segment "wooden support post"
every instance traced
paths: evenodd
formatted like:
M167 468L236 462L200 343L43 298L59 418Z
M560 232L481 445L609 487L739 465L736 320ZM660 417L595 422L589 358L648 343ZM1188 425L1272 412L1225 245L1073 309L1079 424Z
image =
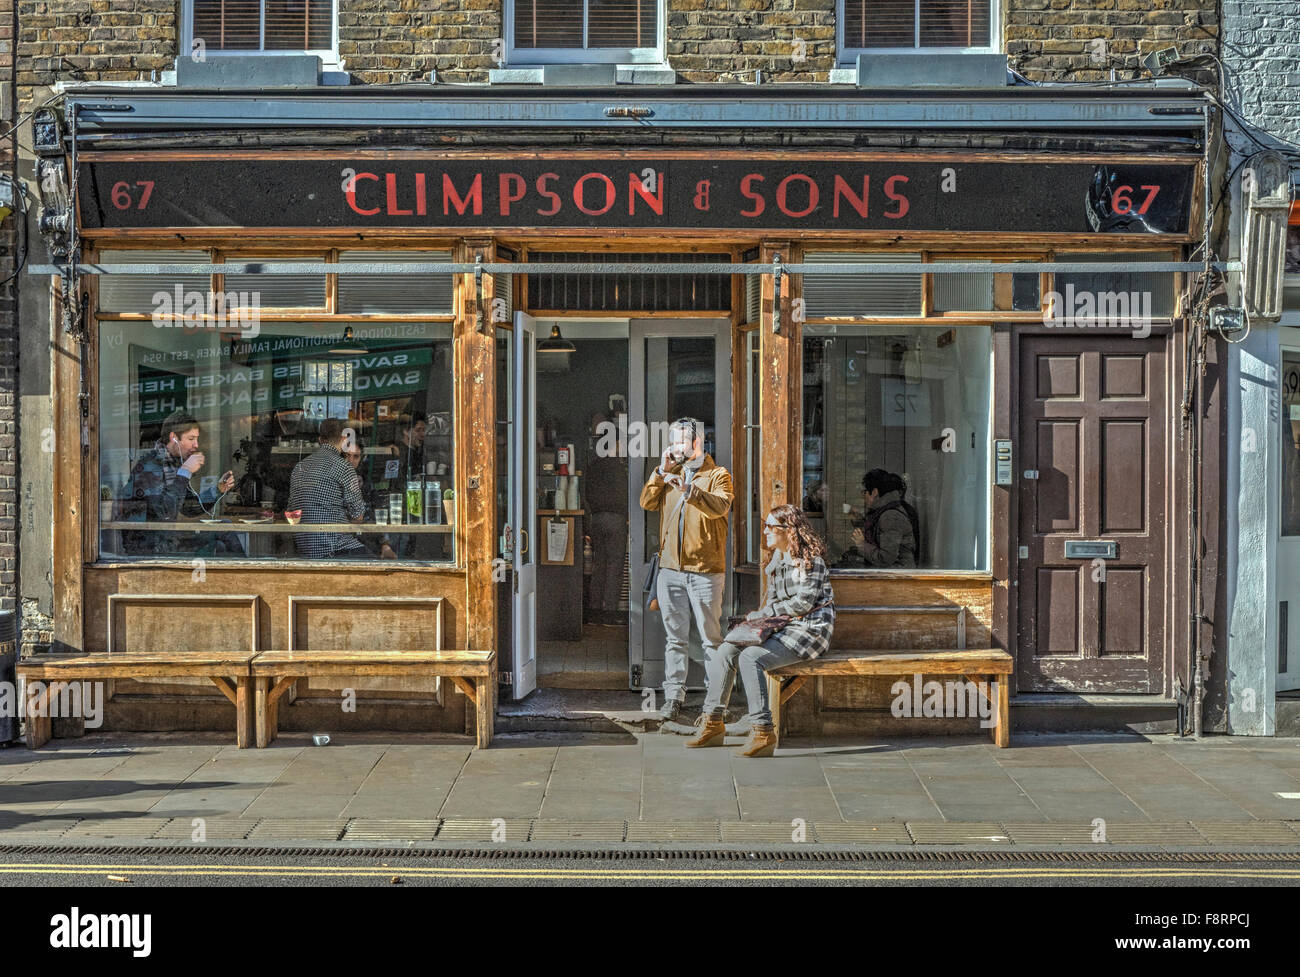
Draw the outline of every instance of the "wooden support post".
M494 579L494 560L497 556L496 335L491 316L495 282L489 273L482 276L481 308L474 273L458 276L458 311L455 330L457 392L455 452L456 462L457 561L466 567L467 579L465 649L496 649L498 617L497 585ZM465 239L460 242L458 260L492 262L497 255L493 239ZM478 696L477 709L494 708L493 695Z
M764 274L761 280L760 364L759 371L760 456L757 492L760 503L760 520L774 506L800 500L801 438L801 399L799 395L801 372L801 328L791 320L790 276L782 275L780 306L780 332L774 332L773 312L775 285L772 274ZM760 247L759 265L770 267L776 254L781 254L783 264L790 261L791 243L786 241L766 241Z
M85 521L83 496L84 458L81 447L80 366L81 350L76 338L64 330L58 277L52 279L52 349L53 365L52 414L54 423L53 460L53 495L56 518L53 539L53 653L80 652L84 650L83 582ZM69 293L71 303L79 303L79 296Z

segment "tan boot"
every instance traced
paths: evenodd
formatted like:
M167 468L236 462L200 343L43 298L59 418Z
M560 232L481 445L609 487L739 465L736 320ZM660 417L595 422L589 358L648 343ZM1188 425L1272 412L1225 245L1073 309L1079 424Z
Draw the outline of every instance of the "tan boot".
M774 726L754 724L750 737L738 755L748 757L772 757L777 744L777 738Z
M685 745L689 748L723 746L726 729L724 717L702 716L701 728L695 737L687 741Z

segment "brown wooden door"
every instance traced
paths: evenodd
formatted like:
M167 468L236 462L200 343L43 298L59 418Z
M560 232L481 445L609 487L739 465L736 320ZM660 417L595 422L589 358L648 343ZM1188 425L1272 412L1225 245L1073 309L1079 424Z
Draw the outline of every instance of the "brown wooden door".
M1155 693L1163 690L1166 590L1165 526L1166 446L1166 360L1164 339L1081 335L1023 337L1020 346L1019 499L1019 546L1023 548L1018 563L1018 683L1021 691ZM1067 556L1067 541L1114 541L1118 554L1113 558ZM1037 479L1025 477L1027 470L1037 470Z

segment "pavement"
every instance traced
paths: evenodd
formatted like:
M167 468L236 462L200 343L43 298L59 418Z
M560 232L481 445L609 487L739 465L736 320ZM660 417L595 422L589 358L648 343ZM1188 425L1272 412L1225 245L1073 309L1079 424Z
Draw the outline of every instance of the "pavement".
M1114 734L1017 734L1010 748L998 750L983 737L785 739L775 758L744 759L730 749L687 750L679 736L629 731L618 733L521 732L500 734L489 750L476 751L468 740L427 734L336 734L329 745L317 748L306 735L283 734L270 748L237 750L224 733L106 733L53 741L34 753L21 746L0 750L0 845L87 845L228 843L251 845L475 845L682 847L745 845L904 848L936 847L1197 850L1300 852L1300 740L1238 737L1181 738Z

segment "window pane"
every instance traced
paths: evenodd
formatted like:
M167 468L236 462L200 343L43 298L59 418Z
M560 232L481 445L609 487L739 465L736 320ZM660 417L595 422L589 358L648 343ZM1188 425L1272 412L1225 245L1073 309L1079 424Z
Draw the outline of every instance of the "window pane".
M872 48L915 47L915 9L913 0L844 0L844 43L847 48Z
M451 561L454 539L444 513L442 491L453 484L451 324L354 322L352 339L343 340L341 323L266 323L245 332L207 328L156 328L149 322L102 322L99 327L100 545L103 558L308 559L380 559L383 555L418 561ZM318 443L318 432L335 424L354 433L342 445L346 457ZM184 478L182 464L196 450L202 454ZM285 512L302 509L302 522L290 525ZM232 484L218 485L228 470ZM401 525L377 525L382 518Z
M332 47L332 4L327 0L265 0L265 50L324 50Z
M260 19L260 0L193 0L193 38L202 40L207 50L259 50Z
M810 317L835 316L863 316L920 315L923 274L804 274L802 284L806 315ZM809 252L804 255L804 263L920 263L921 254L867 254L843 252Z
M1283 351L1282 387L1283 415L1281 429L1282 483L1281 522L1281 535L1286 536L1300 536L1300 352Z
M920 0L920 47L988 47L991 19L990 0Z
M1175 277L1173 273L1146 273L1121 271L1092 274L1057 274L1054 289L1064 297L1068 297L1067 289L1073 289L1076 310L1082 308L1083 296L1091 296L1094 304L1100 304L1101 297L1122 295L1148 308L1152 316L1168 316L1174 313L1174 287ZM1167 252L1146 252L1142 253L1056 253L1055 260L1059 262L1087 262L1134 263L1173 260Z
M583 3L572 0L516 0L514 19L514 43L516 48L581 48L583 44Z
M326 275L227 274L224 278L224 290L227 295L234 293L240 297L240 305L261 308L324 308L326 297ZM261 263L267 265L282 264L286 261L325 261L324 255L305 255L297 258L272 261L252 256L227 254L224 259L230 263Z
M116 312L167 313L181 314L207 308L211 278L207 275L162 276L106 275L99 279L99 306L101 310ZM105 250L98 253L97 264L204 264L212 262L209 252L197 250ZM181 298L181 308L176 308L178 286Z
M804 507L828 543L832 565L842 568L924 568L982 571L988 564L988 449L990 402L990 330L982 327L809 327L804 338ZM869 507L862 491L864 474L879 469L903 479L906 492L884 491Z
M403 275L380 276L338 275L338 311L345 314L450 314L453 310L453 274L423 276ZM382 251L351 251L339 253L339 262L391 263L404 262L451 262L451 251L404 252Z
M588 0L588 47L637 48L655 47L657 43L657 0Z
M932 274L932 312L1033 311L1040 309L1039 276L1035 273L1006 274L1006 262L983 262L989 265L990 271L970 274ZM949 260L966 262L966 259L953 258Z

